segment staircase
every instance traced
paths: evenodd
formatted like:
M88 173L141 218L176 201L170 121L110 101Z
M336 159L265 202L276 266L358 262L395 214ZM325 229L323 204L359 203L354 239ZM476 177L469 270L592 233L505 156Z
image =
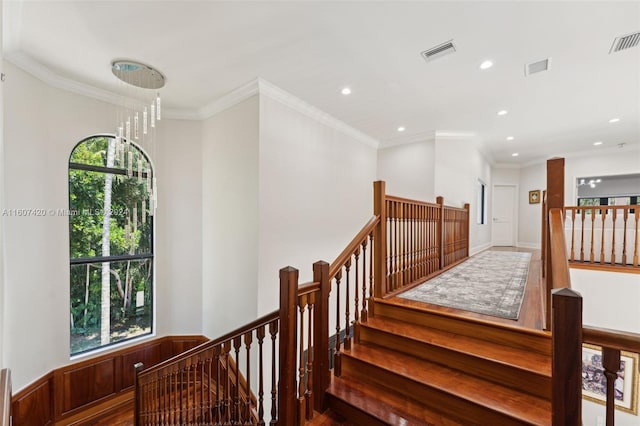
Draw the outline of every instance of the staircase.
M354 424L365 425L551 425L551 336L544 332L495 324L482 320L463 318L444 313L400 305L387 300L375 300L375 316L357 326L355 343L340 355L341 372L336 370L327 394L330 409Z
M383 181L374 184L374 215L331 264L321 261L313 264L313 281L299 284L297 269L288 266L280 270L279 309L164 364L137 374L136 395L152 394L150 400L141 397L136 411L140 424L157 425L153 419L166 417L176 410L189 413L179 419L200 419L209 424L232 421L240 424L317 425L531 425L550 425L552 416L551 395L551 333L503 324L395 302L393 296L455 265L468 257L469 205L462 208L446 206L441 197L433 204L386 195ZM157 390L174 383L170 376L191 377L194 384L205 383L198 377L221 378L214 366L232 361L241 369L236 381L244 374L252 388L241 394L241 385L231 386L230 380L223 380L226 387L211 400L194 398L185 403L157 404L154 399ZM532 298L539 303L541 288L535 284ZM191 395L212 394L205 390ZM245 412L236 408L248 406Z

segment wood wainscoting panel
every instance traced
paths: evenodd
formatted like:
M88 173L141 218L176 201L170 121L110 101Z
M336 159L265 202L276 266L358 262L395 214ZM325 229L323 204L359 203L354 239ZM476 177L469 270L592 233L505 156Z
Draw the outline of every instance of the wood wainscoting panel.
M191 337L182 338L180 337L175 337L170 341L166 341L169 347L170 355L167 359L182 353L195 347L204 342L205 341L196 341Z
M163 348L169 344L165 341L163 341L140 348L135 348L129 351L122 353L119 358L119 364L120 374L118 375L121 379L120 390L125 390L131 388L134 384L135 373L134 364L141 362L143 363L145 367L155 365L173 356L172 354L168 354L168 356L163 356Z
M50 373L31 384L14 395L12 399L12 410L13 424L17 425L32 426L52 425L54 421L53 408L53 374Z
M62 382L62 412L66 413L73 410L115 394L120 389L116 389L115 383L116 373L114 356L77 368L67 370L62 372L61 376Z
M135 376L133 365L138 362L143 362L146 367L150 367L207 341L204 336L167 336L154 339L129 347L106 353L56 369L13 395L12 402L13 424L23 426L37 426L63 424L69 420L81 416L85 410L90 410L113 399L133 398L132 388Z

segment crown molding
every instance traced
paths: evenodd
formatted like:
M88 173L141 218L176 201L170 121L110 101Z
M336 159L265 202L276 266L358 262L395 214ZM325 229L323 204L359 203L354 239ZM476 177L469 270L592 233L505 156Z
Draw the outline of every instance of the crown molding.
M377 149L379 145L377 140L350 126L327 113L283 90L261 78L255 78L223 96L196 110L164 108L163 116L169 119L192 120L205 120L257 94L267 96L295 110L361 142ZM5 56L6 60L47 84L53 87L115 105L121 105L124 96L58 75L42 64L36 61L29 56L19 52L14 52Z
M361 142L376 149L380 146L380 142L329 114L299 98L289 93L267 81L261 78L258 78L259 93L283 104L296 111Z
M117 106L121 105L125 102L134 102L134 100L121 95L64 77L52 72L49 68L25 54L20 52L12 52L4 55L4 59L43 82L52 87L84 96ZM196 120L200 119L198 112L186 109L175 109L165 108L163 111L163 117L170 119L183 119Z
M198 109L195 115L201 120L205 120L227 109L232 107L245 100L259 93L259 79L255 78L230 92Z
M638 152L640 155L640 143L629 144L622 148L615 146L604 148L597 148L584 151L578 151L563 153L556 153L544 156L519 165L519 168L524 168L534 166L534 165L545 164L548 159L557 158L563 158L567 159L589 157L598 157L604 155L610 155L622 153Z
M496 163L492 165L492 166L497 169L510 169L519 170L523 167L522 166L518 164L502 163Z
M460 139L472 141L476 141L480 140L478 136L475 132L469 131L463 131L441 130L436 130L435 137L439 139Z
M436 132L432 131L426 131L422 132L414 133L412 134L402 135L387 139L383 140L380 145L380 149L384 149L407 144L417 143L421 142L434 141L435 139Z

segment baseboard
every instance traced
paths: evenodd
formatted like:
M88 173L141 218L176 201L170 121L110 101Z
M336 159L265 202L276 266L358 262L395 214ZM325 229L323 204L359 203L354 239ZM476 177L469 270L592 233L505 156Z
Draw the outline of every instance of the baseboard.
M469 250L469 255L472 256L493 246L492 245L490 242L478 246L472 247Z
M521 242L517 242L516 245L518 247L532 249L541 249L541 247L540 243Z

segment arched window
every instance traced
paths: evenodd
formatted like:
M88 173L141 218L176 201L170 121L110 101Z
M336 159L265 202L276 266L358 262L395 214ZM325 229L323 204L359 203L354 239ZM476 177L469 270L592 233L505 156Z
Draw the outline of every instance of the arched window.
M69 162L70 318L71 355L77 354L151 333L153 321L153 190L152 167L146 155L135 145L108 135L88 137L76 145L71 154Z

